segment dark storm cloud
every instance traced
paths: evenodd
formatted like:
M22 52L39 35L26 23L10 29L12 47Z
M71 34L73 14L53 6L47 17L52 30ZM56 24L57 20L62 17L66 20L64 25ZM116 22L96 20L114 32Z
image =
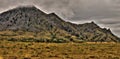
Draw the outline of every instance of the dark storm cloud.
M19 5L34 5L38 7L42 10L43 10L48 13L54 12L60 16L62 18L68 21L70 21L74 23L82 23L90 21L94 21L98 23L100 26L105 27L111 28L116 34L120 34L120 29L117 28L116 30L113 28L118 27L120 26L118 26L120 22L120 0L0 0L0 11L8 10L9 9L15 7Z

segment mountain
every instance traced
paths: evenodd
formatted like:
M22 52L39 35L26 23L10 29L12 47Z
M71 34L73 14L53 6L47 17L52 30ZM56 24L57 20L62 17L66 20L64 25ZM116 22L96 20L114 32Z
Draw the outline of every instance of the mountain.
M110 29L102 28L100 27L96 24L94 22L82 24L75 24L68 22L67 22L63 20L58 16L54 13L47 14L42 11L34 6L28 6L26 7L22 6L20 7L14 8L5 12L1 13L0 16L0 29L1 33L3 31L8 31L6 30L13 31L19 31L30 32L37 33L37 36L39 36L39 38L41 38L40 36L47 36L52 38L53 39L61 37L67 40L68 41L73 41L78 40L82 41L99 42L120 42L120 38L119 38L113 34L112 33ZM40 35L40 34L38 35L38 33L43 33L44 31L44 34ZM45 35L48 34L50 35ZM33 38L35 38L34 36Z

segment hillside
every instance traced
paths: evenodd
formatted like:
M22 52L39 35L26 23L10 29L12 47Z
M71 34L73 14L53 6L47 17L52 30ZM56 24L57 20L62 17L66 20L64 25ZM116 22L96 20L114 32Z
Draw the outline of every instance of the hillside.
M30 41L32 41L36 40L42 42L40 41L45 42L58 42L56 41L65 42L69 42L74 41L72 42L81 41L100 42L120 42L120 38L119 38L113 34L112 33L110 29L107 29L99 27L98 25L93 22L89 23L81 24L75 24L68 22L67 22L63 20L58 16L54 13L47 14L37 8L33 6L28 6L26 7L20 7L14 8L5 12L1 13L0 16L0 32L1 30L0 34L1 40L2 38L7 39L5 38L12 40L10 39L14 40L18 40L19 38L24 41L26 38L27 36L27 41L29 41L28 39L29 37ZM24 38L24 40L22 39L20 38ZM19 33L23 32L22 33L22 34ZM35 40L32 40L33 38ZM31 37L32 39L30 39ZM8 34L9 33L11 34ZM13 35L14 34L16 35Z

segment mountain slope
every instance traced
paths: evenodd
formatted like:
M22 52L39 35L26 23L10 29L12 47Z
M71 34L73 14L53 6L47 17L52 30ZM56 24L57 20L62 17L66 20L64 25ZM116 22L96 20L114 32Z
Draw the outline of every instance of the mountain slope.
M82 24L75 24L68 22L63 21L61 18L54 13L47 14L43 12L37 8L33 6L30 6L26 7L18 7L11 10L9 10L0 14L0 30L3 31L7 30L18 31L18 30L32 32L38 33L41 32L45 32L47 35L46 31L47 32L51 35L53 35L52 39L54 39L60 36L61 35L61 37L65 38L70 36L70 38L68 39L66 40L73 41L73 37L72 39L69 39L74 36L75 37L74 39L85 41L100 42L111 42L109 41L119 42L120 40L120 39L113 34L112 33L109 29L105 29L101 28L96 24L94 22ZM66 34L68 36L63 35L61 34Z

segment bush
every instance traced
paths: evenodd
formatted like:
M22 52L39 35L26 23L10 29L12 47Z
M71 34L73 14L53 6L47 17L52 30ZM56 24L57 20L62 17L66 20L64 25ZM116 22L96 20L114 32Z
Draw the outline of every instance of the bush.
M17 39L13 38L9 38L8 41L17 41Z
M77 39L76 39L74 40L73 41L73 42L78 43L84 43L85 41Z
M69 42L65 39L63 38L59 38L57 39L52 39L51 43L52 42L55 43L65 43Z
M34 38L23 38L19 41L26 42L34 42Z
M69 42L69 40L64 38L60 38L48 39L42 38L38 39L32 38L21 38L19 39L11 38L7 40L10 41L16 41L20 42L18 41L23 42L41 42L54 43L65 43Z

